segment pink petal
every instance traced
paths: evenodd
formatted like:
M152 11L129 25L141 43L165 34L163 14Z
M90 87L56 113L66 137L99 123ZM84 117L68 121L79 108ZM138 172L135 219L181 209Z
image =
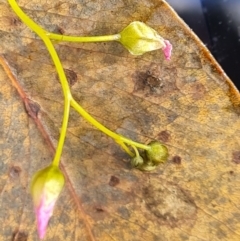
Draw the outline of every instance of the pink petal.
M167 40L164 40L164 42L166 46L167 47L163 48L164 55L167 60L170 60L171 57L172 47L171 43Z
M39 237L41 239L43 239L45 235L49 220L51 218L53 211L56 200L55 200L46 206L47 205L43 202L45 201L43 197L40 204L35 210L35 211L37 219L37 225Z

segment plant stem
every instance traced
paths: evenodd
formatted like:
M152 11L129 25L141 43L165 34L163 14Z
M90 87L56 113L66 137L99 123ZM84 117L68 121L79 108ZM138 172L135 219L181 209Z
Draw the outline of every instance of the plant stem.
M95 119L82 108L72 97L71 102L71 106L80 114L93 125L97 128L103 132L107 135L114 139L115 141L121 145L121 143L125 143L131 146L134 146L142 149L147 150L151 149L151 147L147 145L136 142L133 141L114 132L113 132L104 126Z
M45 44L54 63L59 77L63 92L64 98L64 109L63 120L59 140L57 147L55 156L53 160L53 165L59 166L59 164L66 135L67 128L68 122L69 117L70 105L80 114L94 126L107 135L114 139L129 155L133 157L135 155L131 151L126 144L134 148L135 152L137 147L146 150L152 149L150 146L133 141L116 133L111 131L96 120L81 107L73 98L71 94L70 88L65 74L60 60L56 51L50 39L65 41L78 42L90 42L109 41L118 40L120 35L119 34L103 36L89 37L75 37L53 34L48 32L43 29L31 19L20 9L15 0L8 0L8 1L12 8L21 20L41 38Z
M139 153L137 148L134 146L133 147L133 148L135 152L135 156L138 157L139 157Z
M68 42L101 42L116 41L120 39L120 34L109 35L101 36L81 36L80 37L76 36L69 36L57 34L52 33L48 32L46 34L50 39L55 40L63 41Z
M59 166L60 158L62 153L63 145L65 140L67 127L68 123L70 107L71 92L60 60L54 47L51 41L46 35L46 31L44 30L24 13L17 4L15 0L8 0L9 3L12 8L21 20L31 29L42 39L46 46L54 63L58 73L62 88L64 97L64 109L63 120L60 135L59 140L56 151L55 156L53 160L53 165Z

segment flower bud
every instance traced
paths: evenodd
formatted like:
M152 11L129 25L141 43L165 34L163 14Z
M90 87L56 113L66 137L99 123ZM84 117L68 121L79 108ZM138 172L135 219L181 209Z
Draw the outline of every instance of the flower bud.
M155 141L153 141L148 144L150 147L151 145L151 149L147 150L146 153L148 160L156 165L163 163L167 160L168 156L168 151L167 147L160 143L161 142Z
M148 26L144 23L142 22L137 21L130 23L125 29L124 28L120 34L120 38L119 40L123 46L124 46L128 49L131 54L136 55L141 55L147 52L163 48L166 59L170 59L171 53L171 49L172 47L169 41L165 42L165 41L155 30Z
M138 156L133 157L131 160L131 166L135 168L137 168L143 165L144 161L142 157L138 155Z
M41 240L45 235L49 219L52 215L54 207L59 195L61 192L64 185L65 180L63 175L59 168L55 166L51 165L37 172L33 177L31 184L31 192L34 204L35 213L36 213L38 233Z

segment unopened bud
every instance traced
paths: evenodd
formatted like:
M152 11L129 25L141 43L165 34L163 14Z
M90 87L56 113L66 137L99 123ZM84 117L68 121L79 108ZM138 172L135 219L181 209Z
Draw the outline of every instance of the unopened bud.
M148 144L151 148L145 152L149 161L157 165L161 163L163 163L167 160L168 156L168 151L167 147L160 143L161 142L155 141L153 141Z
M138 156L133 157L131 160L131 166L135 168L138 168L143 165L144 161L142 157L138 155Z
M127 48L131 54L136 55L141 55L147 52L159 49L163 49L166 59L170 59L172 46L169 41L163 39L155 30L148 26L144 23L142 22L136 21L131 23L124 29L122 31L120 34L120 38L119 40L123 46Z
M37 172L34 176L32 180L31 187L31 192L34 204L35 213L36 213L38 233L40 240L44 238L49 220L52 215L55 204L61 192L64 185L65 180L63 175L59 168L55 166L51 165Z

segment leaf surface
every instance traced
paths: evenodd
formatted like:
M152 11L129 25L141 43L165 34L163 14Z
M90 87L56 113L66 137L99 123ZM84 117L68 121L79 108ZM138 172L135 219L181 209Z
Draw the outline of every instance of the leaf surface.
M119 43L78 44L56 42L55 46L66 71L73 95L80 104L97 119L111 129L140 142L147 143L153 139L161 141L167 145L170 155L168 162L149 174L131 169L128 156L110 139L94 128L72 109L62 160L62 168L67 178L67 184L56 206L50 222L45 240L89 240L140 241L191 240L195 241L216 240L240 240L240 207L239 203L240 189L240 142L240 101L239 94L231 82L201 42L164 1L147 0L139 1L101 1L33 1L19 0L19 4L27 14L49 31L60 32L69 35L98 35L118 33L132 21L143 21L156 30L173 44L173 55L171 61L165 61L161 51L156 51L140 56L131 56ZM29 189L30 180L34 172L48 165L52 159L62 120L63 104L62 92L54 66L44 45L26 26L21 23L5 1L0 0L0 52L9 65L9 74L0 67L0 224L0 240L37 240L36 224ZM11 84L10 74L19 90ZM19 97L19 91L24 94Z

